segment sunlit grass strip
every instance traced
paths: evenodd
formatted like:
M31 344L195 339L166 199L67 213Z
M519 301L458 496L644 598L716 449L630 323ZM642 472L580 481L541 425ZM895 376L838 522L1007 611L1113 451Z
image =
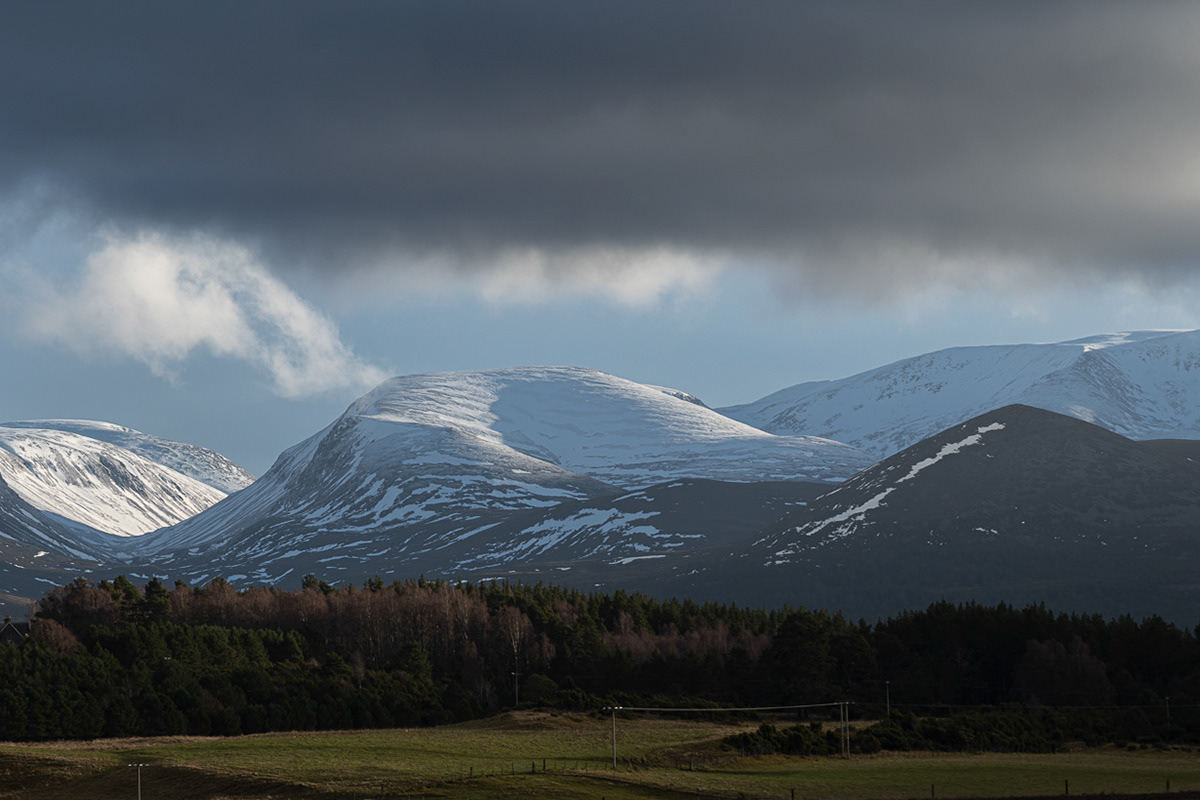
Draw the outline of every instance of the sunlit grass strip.
M548 769L555 772L597 772L611 767L610 744L604 722L585 717L554 717L540 716L536 727L523 727L519 721L506 725L478 723L429 729L276 734L172 743L133 751L137 758L216 771L236 771L271 779L286 779L317 786L344 780L351 774L366 785L397 787L427 786L442 781L493 775L527 774ZM659 749L711 742L742 727L675 721L649 721L634 726L622 736L622 745L635 760Z

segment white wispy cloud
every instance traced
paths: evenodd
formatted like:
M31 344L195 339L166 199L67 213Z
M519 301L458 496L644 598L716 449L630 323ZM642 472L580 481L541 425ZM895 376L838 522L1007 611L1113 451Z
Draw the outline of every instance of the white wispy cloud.
M589 246L545 248L539 247L510 248L494 253L456 252L450 249L436 252L388 252L363 261L363 270L347 275L328 289L347 304L454 295L474 295L493 305L525 307L547 305L585 296L614 306L651 313L660 307L709 295L717 279L728 269L728 254L702 252L665 245L638 247Z
M705 291L720 271L716 258L667 247L639 248L609 247L585 247L556 252L535 248L507 251L499 255L492 270L485 274L480 284L480 291L487 300L501 303L524 302L544 302L562 294L584 294L602 297L625 307L649 309L671 295L691 295Z
M151 232L133 234L109 233L88 257L82 271L72 280L56 282L41 280L30 291L23 318L24 330L36 339L66 346L82 354L113 353L138 360L160 375L171 377L183 362L198 352L243 361L267 372L277 394L296 398L338 388L374 386L387 374L360 358L342 341L336 325L280 281L244 246L208 236L175 237Z

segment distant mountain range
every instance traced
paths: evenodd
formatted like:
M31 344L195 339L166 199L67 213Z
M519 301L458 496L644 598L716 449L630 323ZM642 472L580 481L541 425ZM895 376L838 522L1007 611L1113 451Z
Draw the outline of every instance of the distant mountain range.
M803 383L784 389L752 403L720 409L722 413L766 431L781 434L803 432L845 442L884 458L963 420L1009 404L1023 404L1079 418L1134 439L1175 438L1200 439L1200 331L1145 331L1098 336L1061 343L951 348L907 359L840 380Z
M1200 332L1138 332L1054 344L958 348L909 359L839 381L801 384L750 404L714 411L686 392L639 384L588 369L551 367L408 376L385 381L323 430L290 449L257 481L216 453L104 423L38 420L0 425L0 595L32 598L78 574L160 576L200 583L219 576L238 582L297 584L305 573L358 583L372 576L545 580L593 588L621 588L759 604L794 603L874 617L939 599L1053 603L1055 608L1161 614L1193 624L1200 615L1193 564L1200 556L1200 442L1200 401Z

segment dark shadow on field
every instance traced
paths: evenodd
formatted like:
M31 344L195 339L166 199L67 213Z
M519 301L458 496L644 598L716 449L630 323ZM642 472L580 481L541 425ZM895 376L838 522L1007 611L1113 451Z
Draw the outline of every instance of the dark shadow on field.
M216 774L188 768L153 765L142 769L142 795L149 800L211 800L218 797L233 800L280 800L291 798L298 800L332 800L336 797L345 797L345 793L335 794L285 782L261 780L246 776ZM0 793L0 798L20 798L24 800L61 800L68 797L95 800L125 800L137 796L137 770L126 766L97 768L95 772L55 769L56 763L48 761L38 765L24 763L19 786L4 779Z

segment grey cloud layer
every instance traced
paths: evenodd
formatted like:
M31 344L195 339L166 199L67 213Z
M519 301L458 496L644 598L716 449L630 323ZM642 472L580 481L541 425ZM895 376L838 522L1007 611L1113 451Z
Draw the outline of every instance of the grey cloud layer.
M1200 254L1200 56L1200 6L1174 3L648 3L507 2L364 3L14 4L0 29L0 186L9 196L35 185L52 185L100 216L128 223L215 230L260 240L270 253L338 268L384 252L459 251L481 256L503 247L671 246L738 253L854 284L904 269L893 281L928 279L939 259L1000 257L1033 264L1169 275L1190 270Z

